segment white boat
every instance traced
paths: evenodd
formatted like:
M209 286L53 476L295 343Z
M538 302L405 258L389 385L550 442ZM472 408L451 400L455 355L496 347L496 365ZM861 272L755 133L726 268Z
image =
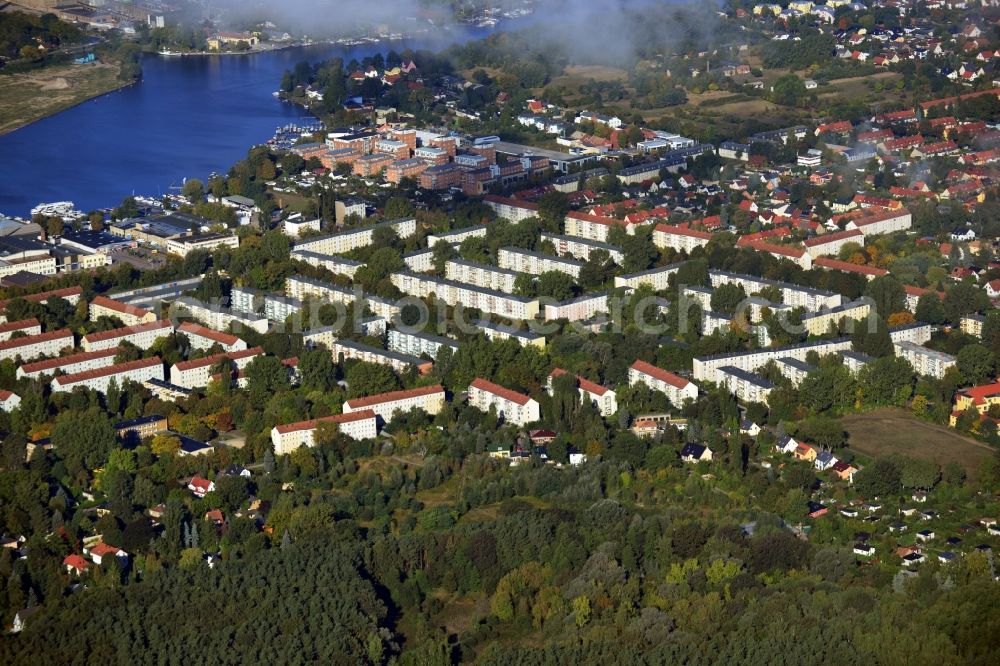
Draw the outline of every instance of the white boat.
M174 57L184 55L179 52L175 52L165 49L158 52L159 56L170 57Z

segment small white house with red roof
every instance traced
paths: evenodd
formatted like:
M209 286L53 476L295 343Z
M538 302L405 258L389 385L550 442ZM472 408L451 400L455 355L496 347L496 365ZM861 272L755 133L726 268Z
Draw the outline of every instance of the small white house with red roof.
M196 475L191 478L187 486L187 487L196 497L203 498L209 493L215 490L215 486L214 482Z
M85 560L81 555L75 553L65 556L63 561L63 565L67 572L78 576L86 573L89 569L90 563Z
M7 412L11 412L19 406L21 402L21 397L10 391L0 389L0 410Z
M92 545L84 547L84 553L89 556L95 564L101 565L107 557L115 557L121 560L128 561L128 553L120 548L107 544L102 541L99 541Z

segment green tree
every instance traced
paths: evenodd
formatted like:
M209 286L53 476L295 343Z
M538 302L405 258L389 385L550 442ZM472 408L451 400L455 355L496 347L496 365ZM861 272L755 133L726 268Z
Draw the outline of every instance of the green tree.
M996 369L996 359L992 351L979 344L971 344L963 347L957 355L957 367L962 384L976 385L994 378Z

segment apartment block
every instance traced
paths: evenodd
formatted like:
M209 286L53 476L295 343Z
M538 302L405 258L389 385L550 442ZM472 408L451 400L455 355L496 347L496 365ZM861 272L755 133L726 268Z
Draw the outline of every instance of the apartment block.
M383 227L388 227L394 230L400 238L407 238L416 232L416 218L396 219L335 234L320 236L297 242L293 247L293 251L300 250L306 250L327 255L347 254L353 250L371 245L373 236L374 230Z
M617 413L617 403L615 391L577 375L575 378L581 401L592 405L604 418ZM554 378L568 374L563 368L555 368L548 375L546 388L548 393L554 396Z
M871 312L870 303L866 300L860 299L836 307L802 315L802 323L809 335L822 335L830 331L831 326L836 327L843 320L865 320Z
M458 245L467 238L478 237L485 237L487 232L487 227L484 225L476 225L470 227L432 234L428 234L426 238L428 248L433 248L438 242L444 242L453 245Z
M652 241L657 248L670 248L679 252L683 251L689 254L695 249L707 245L712 239L711 233L673 225L659 224L654 227L652 235Z
M806 240L802 243L813 259L821 256L830 255L836 256L847 243L855 243L863 246L865 242L865 235L857 229L849 229L843 231L823 234Z
M268 319L252 314L246 314L214 304L208 304L192 297L182 297L174 300L172 308L177 310L172 315L177 316L186 314L210 328L218 330L226 330L233 326L235 331L244 326L259 333L266 333L269 327Z
M26 360L41 357L57 356L62 350L74 347L75 343L74 335L70 329L61 329L56 331L51 331L34 335L10 339L0 343L0 360L21 358Z
M187 389L205 388L210 383L213 372L213 367L224 361L228 361L239 371L244 370L251 361L264 353L262 347L256 347L245 350L215 354L198 359L179 362L174 364L170 369L170 384Z
M746 403L754 402L767 404L769 395L774 388L774 384L767 380L751 373L732 366L721 366L717 373L720 383L740 400Z
M71 305L76 305L82 296L83 290L78 286L42 292L21 297L26 301L32 303L46 303L51 298L60 298L65 300ZM7 304L13 299L0 300L0 323L7 321L5 313Z
M248 349L247 343L237 336L214 330L192 322L182 322L177 328L177 332L185 335L194 349L205 350L217 345L227 352L240 351Z
M484 203L495 211L498 217L503 218L516 223L530 218L534 218L538 216L538 208L536 204L517 199L502 197L494 195L487 195L483 200Z
M50 385L53 392L59 392L70 391L79 386L95 390L100 393L106 393L112 380L116 381L120 388L126 381L133 381L141 384L152 379L163 380L164 376L163 364L160 358L154 357L118 364L68 375L60 375L53 379Z
M367 410L373 411L382 421L387 423L393 419L396 414L408 412L414 409L418 409L430 415L436 415L441 411L445 403L445 390L440 384L412 389L389 392L361 398L357 398L346 401L343 405L343 414L349 414Z
M615 288L637 289L646 285L656 291L664 291L670 288L670 278L676 274L683 264L679 263L651 269L636 273L615 277Z
M487 338L492 341L503 340L513 340L517 342L522 346L533 345L539 348L544 348L546 344L544 336L525 330L502 324L479 320L475 325L478 330L482 331Z
M514 247L505 247L498 250L498 264L500 268L518 273L525 273L533 275L539 275L546 272L555 271L565 273L577 279L583 266L582 262L536 252Z
M514 292L514 285L519 273L515 271L484 264L457 259L453 259L446 262L445 267L445 279L471 284L481 288L510 293Z
M391 275L392 283L405 294L419 298L427 298L433 294L438 299L451 306L461 305L466 308L475 308L486 314L495 314L506 318L525 320L534 318L539 312L539 299L529 299L498 291L486 289L455 281L407 272L398 272Z
M985 324L985 317L977 314L971 314L962 317L960 321L960 328L962 332L968 335L981 338L984 324Z
M956 357L946 353L934 350L912 342L902 341L893 344L895 355L907 359L919 375L935 377L939 379L943 377L948 369L956 365L957 361Z
M336 255L329 255L302 249L295 249L290 254L291 259L301 261L312 266L324 268L335 274L344 275L353 279L356 273L365 263Z
M732 366L748 372L754 372L771 361L784 357L790 357L804 362L808 353L814 351L821 356L851 350L852 344L848 337L831 340L823 340L782 347L757 349L751 351L729 353L693 358L693 376L695 380L719 383L718 369L724 366Z
M10 340L14 333L20 332L28 336L35 336L42 333L40 322L34 318L12 322L7 322L0 324L0 342L4 342Z
M526 395L522 394L481 378L475 378L469 387L468 394L469 405L487 413L492 406L496 413L504 422L522 426L540 420L540 411L538 402Z
M680 407L688 400L696 400L698 395L698 387L692 382L684 378L664 370L642 360L636 360L628 370L629 385L634 386L641 383L653 390L665 393L673 406Z
M354 288L344 287L320 280L297 275L286 278L285 289L286 296L301 301L309 299L349 305L355 302L357 294Z
M889 331L890 339L894 344L902 342L909 342L918 345L923 345L930 341L932 334L932 328L930 324L915 322L916 323L890 328Z
M563 256L569 255L586 262L594 251L601 250L607 252L613 262L619 265L623 264L623 250L618 246L612 245L602 241L543 232L540 236L541 241L548 241L552 243L558 255Z
M544 306L544 321L552 321L562 319L575 322L588 320L600 314L609 314L609 292L602 292L589 294L576 298Z
M58 373L69 375L102 368L112 365L114 357L118 354L118 347L113 347L91 352L85 352L43 360L19 366L16 373L17 378L38 378L44 375L54 375Z
M449 348L454 352L458 350L458 344L454 339L417 332L406 332L396 329L389 329L387 336L387 346L390 351L416 357L426 355L435 360L441 348Z
M387 365L400 374L407 372L411 367L416 368L420 374L426 374L430 372L433 366L432 362L418 357L378 348L344 339L334 340L328 347L335 363L342 355L344 360L353 359L376 364Z
M104 296L96 296L90 303L88 309L89 320L93 322L102 317L114 317L122 321L125 326L134 326L155 321L157 317L154 313Z
M806 362L790 357L782 357L775 360L776 365L782 376L788 378L794 387L798 387L801 383L807 377L809 373L817 369L816 367L811 365Z
M330 423L336 426L338 431L355 440L374 439L377 434L376 414L370 410L349 413L276 426L271 430L271 438L275 455L284 455L302 446L311 447L317 446L314 436L317 427L322 423Z
M834 292L782 282L745 274L740 274L717 270L710 270L709 274L711 285L714 289L723 284L739 284L748 295L756 294L767 288L772 287L780 291L783 303L792 307L802 307L808 312L814 312L824 308L833 308L842 304L842 297Z
M149 349L157 339L171 335L175 331L172 323L167 320L158 320L149 323L119 328L101 332L92 333L83 337L82 346L85 351L94 351L118 347L124 342L128 342L145 351Z

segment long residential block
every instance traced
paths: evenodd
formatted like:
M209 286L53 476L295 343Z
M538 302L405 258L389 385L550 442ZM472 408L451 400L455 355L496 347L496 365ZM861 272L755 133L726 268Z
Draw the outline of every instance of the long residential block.
M498 249L498 264L500 268L518 273L524 273L535 275L553 271L565 273L577 279L583 266L582 262L514 247L506 247Z
M475 378L469 387L468 394L469 405L487 413L491 407L495 409L497 416L501 418L506 422L521 426L540 420L540 411L538 402L526 395L522 394L481 378Z
M158 320L149 323L119 328L101 332L92 333L85 336L82 341L82 346L85 351L93 351L118 347L124 342L128 342L145 351L149 349L157 339L168 336L174 332L174 326L169 320Z
M575 379L581 401L590 404L597 409L602 416L610 416L617 412L617 401L615 391L577 375ZM565 369L555 367L548 376L546 388L549 395L554 395L554 378L569 374Z
M623 263L623 250L618 246L607 243L602 240L590 240L573 236L548 233L543 233L539 236L541 241L548 241L552 243L558 255L563 256L569 255L586 262L593 252L600 250L607 252L613 262L619 265Z
M228 361L239 371L244 370L251 361L264 353L262 347L256 347L245 350L215 354L198 359L183 361L174 364L170 369L170 384L188 389L203 388L210 383L214 366L223 361Z
M366 247L372 244L374 231L380 228L387 227L392 229L401 238L407 238L416 232L416 218L410 218L384 222L374 225L334 234L311 238L296 243L292 251L305 250L327 255L345 254L359 248Z
M154 321L158 318L153 312L103 296L96 296L90 303L88 307L88 313L90 321L95 321L100 317L116 317L126 326L134 326Z
M113 360L118 352L118 347L80 353L43 360L19 366L16 373L17 378L38 378L44 375L67 374L74 374L106 367L113 364Z
M56 331L51 331L34 335L10 339L0 343L0 359L15 359L19 357L26 360L41 357L56 356L64 349L75 347L75 337L70 329L61 329Z
M515 271L484 264L457 259L447 260L445 267L445 275L446 279L467 283L481 288L512 293L514 289L514 285L519 273Z
M651 389L666 394L672 405L679 408L688 400L696 400L698 395L698 388L693 382L641 360L636 360L628 370L629 385L634 386L641 383Z
M396 272L391 275L391 282L405 294L419 298L426 298L432 295L450 306L461 305L467 308L475 308L486 314L495 314L512 319L526 320L534 318L539 313L539 303L537 299L529 299L498 291L486 289L455 281L407 272Z
M40 322L35 318L11 322L7 322L0 324L0 342L4 342L10 340L13 335L19 332L29 336L35 336L42 333Z
M720 379L717 372L721 367L730 366L749 372L754 372L772 360L788 357L802 361L806 361L809 352L814 351L821 356L851 350L852 344L848 337L831 340L823 340L796 345L773 348L763 348L745 352L737 352L693 358L693 376L695 380L719 383Z
M377 434L376 414L371 409L347 414L343 414L276 426L271 431L271 440L276 455L284 455L302 446L311 447L316 446L315 431L321 423L328 423L334 425L338 431L355 440L373 439Z
M111 382L115 380L120 387L125 381L130 380L140 384L153 379L164 380L164 372L162 360L155 356L149 358L118 364L68 375L61 375L53 379L50 385L53 392L60 392L71 391L75 388L80 386L95 390L100 393L106 393Z
M396 414L418 409L430 415L436 415L441 411L445 403L445 390L440 384L412 389L389 392L366 397L352 399L347 401L343 405L343 413L348 414L371 409L384 422L390 422Z

